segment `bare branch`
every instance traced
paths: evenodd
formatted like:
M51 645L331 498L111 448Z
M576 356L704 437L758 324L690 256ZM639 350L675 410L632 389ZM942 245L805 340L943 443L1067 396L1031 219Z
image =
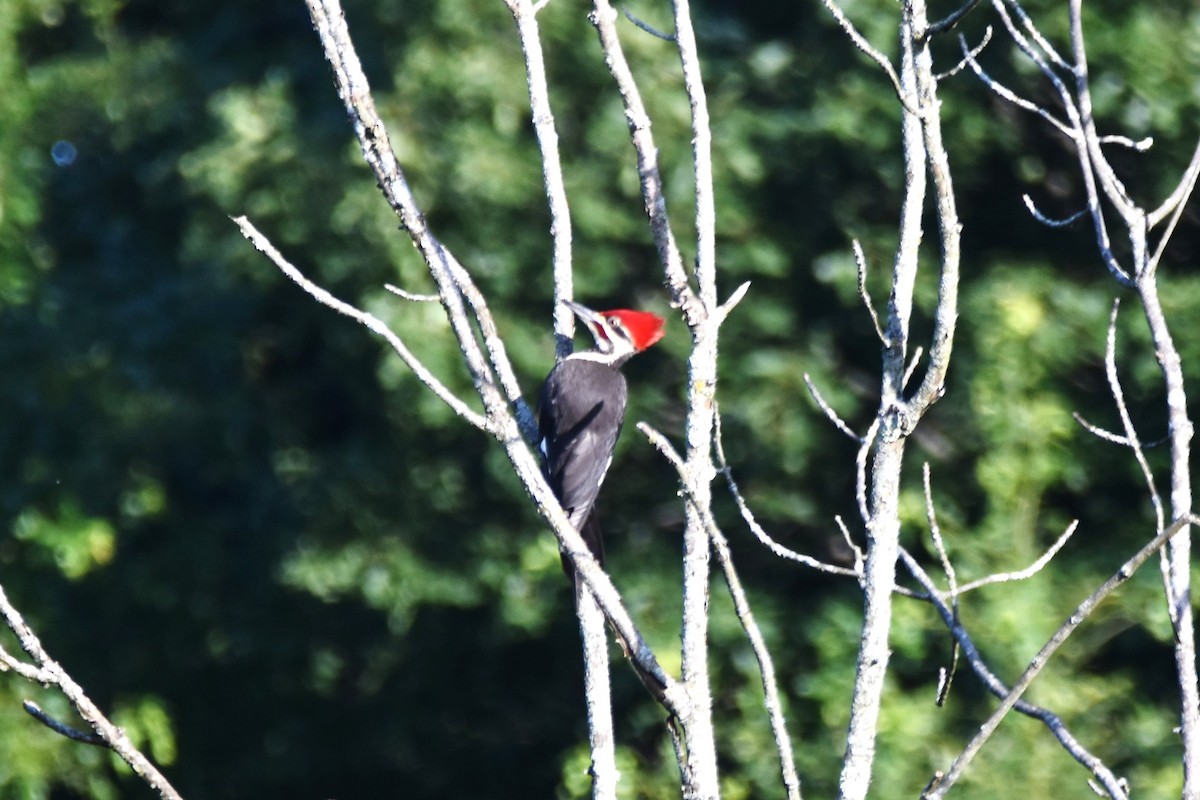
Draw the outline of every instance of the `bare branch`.
M847 425L825 400L813 382L809 374L804 372L803 378L810 393L817 405L837 429L855 441L861 443L862 439Z
M1135 141L1128 137L1120 135L1105 135L1098 137L1098 142L1102 144L1111 144L1125 147L1140 152L1147 152L1153 145L1153 137L1148 137Z
M896 97L908 108L908 101L900 80L894 67L886 56L872 45L866 39L846 16L843 10L832 0L821 0L832 15L844 32L858 49L878 64L892 83Z
M958 591L959 595L989 585L1025 580L1042 570L1064 546L1078 528L1079 520L1073 520L1056 540L1040 557L1027 567L1017 571L993 574L967 583L961 586Z
M538 10L529 0L505 0L516 24L525 63L532 121L541 156L544 187L551 217L551 234L553 243L554 305L553 311L557 359L570 354L574 329L574 316L564 301L573 300L572 231L569 205L564 182L558 144L559 140L550 101L539 28L536 17Z
M149 786L166 800L181 800L181 796L152 763L132 743L124 732L116 726L102 713L85 692L57 662L50 658L39 639L7 597L0 586L0 616L8 628L15 634L22 649L33 661L37 669L36 681L60 690L86 723L91 726L99 740L114 752ZM40 712L36 705L26 702L25 709L45 724L72 738L78 737L59 729L56 722ZM19 669L18 673L28 678L27 670ZM6 665L14 666L6 659ZM84 738L91 734L81 733Z
M1167 226L1160 238L1158 245L1145 268L1150 274L1156 269L1182 215L1183 211L1195 188L1200 171L1200 145L1198 145L1186 172L1177 189L1160 208L1146 217L1146 224L1148 229L1155 225L1159 212L1164 209L1171 209L1170 216Z
M1200 523L1200 519L1190 515L1177 520L1169 527L1162 531L1130 558L1104 583L1078 605L1074 611L1033 658L1018 680L1011 688L997 709L984 724L940 780L933 781L930 789L922 795L923 800L939 800L952 787L978 752L995 731L1004 717L1008 714L1057 650L1104 599L1129 579L1147 559L1153 555L1175 535L1192 524Z
M923 482L927 519L930 529L930 534L948 580L950 600L954 623L958 624L958 604L959 590L955 571L946 549L937 520L935 506L933 501L929 462L924 462L923 467ZM939 684L937 690L936 703L940 708L946 701L956 673L959 657L959 643L954 639L952 650L950 667L939 669Z
M859 295L871 318L877 337L885 348L890 347L890 342L882 330L877 313L866 286L867 268L866 258L859 240L855 239L852 244L857 270Z
M947 603L929 575L905 549L901 547L900 556L906 567L927 593L924 597L932 603L950 632L972 670L992 695L1003 699L1010 690L987 665L967 631L961 624L954 609ZM1117 778L1101 760L1089 752L1073 735L1059 717L1047 709L1032 704L1022 699L1017 701L1014 707L1018 712L1042 722L1076 760L1090 770L1099 782L1109 789L1111 797L1121 800L1128 800L1128 792L1119 790L1124 779ZM929 793L944 774L938 771L925 789L925 793Z
M792 550L778 543L760 526L745 500L732 474L732 470L726 459L720 423L720 416L718 413L715 434L715 448L719 473L724 476L726 483L743 519L754 536L766 547L777 556L793 561L825 573L859 578L861 573L847 568L823 562ZM669 444L662 435L645 423L638 423L637 428L671 461L674 450L663 450L664 443L669 449ZM671 464L678 470L680 465L677 454Z
M69 739L87 744L107 747L108 743L100 736L94 733L89 733L70 727L56 720L45 712L34 702L30 700L25 700L22 705L26 712L55 732Z
M385 284L384 288L388 291L407 300L414 302L437 302L441 299L439 295L435 294L418 294L409 292L401 288L391 284Z
M721 324L743 299L747 293L751 285L750 281L741 283L727 299L718 309L718 319Z
M955 570L948 556L936 517L936 512L932 495L931 481L929 465L927 461L923 465L923 482L927 521L930 527L931 539L938 554L948 581L950 598L953 606L957 606L959 592Z
M1084 209L1066 218L1060 219L1056 219L1050 218L1043 214L1037 207L1029 194L1023 194L1022 199L1029 213L1039 222L1047 227L1056 228L1062 228L1070 225L1089 214L1089 209Z
M267 238L245 217L234 217L233 221L249 241L266 256L289 278L320 303L358 322L373 332L381 336L413 372L415 376L458 415L475 427L486 432L492 432L491 423L482 415L470 408L424 366L393 331L380 319L337 298L307 278L279 252Z
M903 376L901 386L906 388L908 384L920 363L921 358L924 352L924 348L918 345L914 350L911 358Z
M1115 298L1113 304L1107 333L1105 363L1107 380L1125 432L1126 443L1132 450L1142 472L1155 512L1157 530L1161 530L1165 524L1165 513L1162 498L1157 489L1153 473L1146 458L1125 402L1123 391L1117 371L1115 356L1117 315L1119 310L1120 300Z
M873 516L867 503L867 462L871 448L875 445L880 425L879 416L873 422L866 435L860 439L861 445L856 456L856 498L861 518L865 525L869 525Z
M780 761L782 778L789 800L800 800L801 794L791 744L779 695L772 657L754 617L745 593L735 569L727 540L708 515L710 537L734 604L735 611L745 631L759 665L765 705L769 718Z
M936 21L930 24L927 30L927 36L933 36L951 30L972 10L978 5L979 0L968 0L965 4L941 20Z
M689 325L697 324L706 313L692 289L670 223L665 196L665 189L658 162L658 153L651 130L651 121L623 52L615 25L617 13L608 0L595 0L589 19L597 30L607 66L615 81L623 102L631 139L635 151L644 204L658 253L674 303L680 306Z
M1156 227L1166 216L1175 212L1181 206L1185 205L1196 183L1196 176L1200 171L1200 142L1198 142L1184 176L1168 198L1157 208L1147 215L1147 223L1150 228Z
M993 29L990 25L985 29L985 33L979 44L968 52L954 67L947 71L940 73L935 76L936 80L941 81L947 79L956 75L973 62L989 43L993 34ZM960 36L960 44L965 45L965 39Z
M11 670L27 680L46 686L52 683L53 677L36 666L22 661L9 653L4 648L0 646L0 672Z
M392 148L388 132L377 112L369 84L350 36L339 0L305 0L312 20L333 71L335 84L354 128L364 159L373 172L385 197L424 260L434 281L471 377L488 411L500 413L500 389L517 412L517 423L522 436L528 441L536 440L536 426L531 413L521 397L520 390L486 305L466 271L430 231ZM483 335L486 354L476 341L474 323ZM468 313L465 302L470 304L472 313Z
M1094 435L1101 439L1123 446L1130 446L1130 442L1126 437L1116 434L1092 424L1077 412L1073 412L1072 416L1080 425Z
M1018 95L1002 83L992 77L979 63L976 59L977 50L968 47L965 37L960 34L959 41L964 60L986 86L998 96L1018 107L1040 116L1059 130L1065 135L1072 136L1072 129L1068 124L1061 121L1048 110L1041 106Z
M1106 223L1100 202L1101 188L1127 221L1132 206L1120 183L1105 160L1099 144L1091 115L1090 96L1087 86L1086 59L1082 60L1082 39L1077 44L1077 60L1074 66L1067 65L1042 36L1015 0L993 0L993 5L1018 48L1036 65L1056 91L1070 121L1065 127L1047 113L1042 116L1056 125L1074 143L1087 198L1087 208L1092 218L1101 257L1110 273L1121 285L1132 288L1134 284L1130 274L1120 264L1112 250ZM1076 97L1046 60L1042 53L1061 68L1066 70L1074 77ZM1036 43L1036 48L1013 21L1007 7L1012 8ZM1081 30L1074 24L1072 30L1072 39ZM1033 108L1041 115L1040 107Z
M1011 8L1021 22L1021 26L1029 35L1045 55L1048 60L1054 63L1058 67L1074 75L1075 67L1066 61L1037 28L1021 6L1016 2L1008 2ZM1010 25L1010 29L1016 33L1016 28ZM1024 37L1020 37L1019 41L1024 41ZM1019 37L1017 33L1014 38Z
M677 37L659 31L632 14L627 7L622 6L621 9L626 19L642 30L657 38L670 42L675 42Z

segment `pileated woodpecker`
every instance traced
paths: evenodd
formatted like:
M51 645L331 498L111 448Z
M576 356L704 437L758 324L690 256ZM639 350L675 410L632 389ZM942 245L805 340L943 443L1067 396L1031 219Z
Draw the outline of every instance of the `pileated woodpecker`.
M603 564L604 552L600 529L592 510L605 475L610 465L625 413L627 394L626 381L619 369L630 357L654 344L664 335L664 319L652 313L623 309L597 312L569 301L568 306L587 327L595 339L595 349L577 352L566 357L551 370L541 391L539 402L541 444L548 481L576 530L580 532L596 559ZM572 577L574 573L564 559L564 567Z

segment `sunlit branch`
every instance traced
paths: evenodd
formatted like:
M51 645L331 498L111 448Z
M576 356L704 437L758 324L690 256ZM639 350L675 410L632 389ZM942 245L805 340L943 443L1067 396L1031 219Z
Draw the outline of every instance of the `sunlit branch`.
M64 736L89 743L102 743L114 752L149 786L166 800L181 800L181 796L152 763L133 744L123 730L112 723L99 709L81 687L45 650L40 640L0 587L0 617L16 637L22 649L33 662L34 673L27 669L30 665L18 661L4 652L3 664L25 677L60 690L84 721L90 725L98 742L90 741L91 734L68 729L42 712L35 704L26 702L26 711Z
M1062 228L1070 225L1089 214L1089 209L1084 209L1068 217L1060 219L1051 218L1043 214L1036 206L1033 200L1029 194L1023 194L1022 199L1029 213L1039 222L1047 227L1056 228Z
M550 102L543 52L536 15L537 10L529 0L505 0L516 23L525 63L532 121L541 156L544 187L551 217L551 233L553 245L554 305L553 312L556 341L556 356L561 359L570 353L575 317L564 301L573 300L572 227L568 199L563 178L557 129Z
M409 292L401 288L391 284L384 284L384 288L388 291L404 299L414 302L438 302L441 296L434 294L420 294Z
M854 441L861 443L863 439L854 432L841 418L837 413L825 400L815 385L808 373L804 373L803 378L810 394L820 409L836 428Z
M933 781L930 788L923 795L923 800L940 800L957 781L970 763L1058 649L1107 596L1126 582L1148 558L1152 556L1175 535L1192 524L1200 523L1200 519L1190 515L1175 521L1170 527L1161 532L1129 559L1104 583L1078 605L1074 611L1033 658L1021 676L1013 685L996 710L983 725L941 778Z
M1153 473L1146 458L1131 417L1126 404L1116 365L1116 327L1120 301L1118 297L1113 303L1107 334L1105 359L1106 375L1111 393L1125 432L1125 444L1130 447L1141 470L1155 511L1157 529L1161 531L1165 524L1165 511L1161 496L1157 488Z
M1023 569L1010 572L997 573L963 584L958 590L959 595L987 586L995 584L1021 581L1029 578L1041 571L1057 554L1072 536L1079 526L1079 520L1073 520L1054 542L1039 558Z
M878 64L887 76L891 82L896 96L905 107L909 109L909 101L902 87L900 79L890 60L867 40L848 18L834 0L822 0L822 2L851 41L858 49Z
M790 737L787 730L772 657L753 614L739 577L734 567L728 542L712 517L709 506L695 506L703 518L707 532L722 569L738 618L745 631L759 665L764 695L764 703L769 716L780 762L782 778L789 800L800 800L800 783L796 772ZM686 463L662 434L645 423L638 423L638 428L674 467L682 480L686 479Z
M491 432L492 428L488 419L469 407L427 369L423 363L411 352L400 337L392 331L388 325L375 316L337 298L307 278L278 251L269 240L246 217L234 217L233 221L252 244L272 261L276 267L318 302L354 320L383 338L420 381L459 416L480 430Z
M651 120L642 100L641 95L625 57L615 25L617 13L608 0L595 0L589 19L597 30L607 66L615 82L623 103L631 141L634 148L644 205L661 264L674 302L679 305L689 325L699 323L705 313L692 287L671 227L665 196L665 188L659 167L658 152L651 130Z
M858 289L860 297L871 318L877 337L885 348L891 346L889 341L881 328L878 316L866 286L867 272L867 262L860 242L856 238L852 244L857 270L858 284Z
M954 76L967 67L973 65L978 56L986 47L989 43L993 34L993 28L989 25L985 30L984 36L978 45L968 51L959 61L954 67L947 71L939 73L935 76L939 82ZM960 45L965 46L965 39L960 34Z
M1010 690L987 665L971 637L959 620L956 611L937 588L933 580L908 551L901 547L900 557L912 576L927 592L926 598L933 604L970 667L989 692L1001 699L1007 696ZM1014 709L1020 713L1040 721L1047 727L1068 753L1088 769L1109 792L1113 800L1128 800L1127 791L1122 792L1123 779L1116 777L1104 763L1081 744L1057 715L1047 709L1020 699L1014 705ZM944 775L938 771L925 791L929 792ZM945 691L939 686L939 696Z

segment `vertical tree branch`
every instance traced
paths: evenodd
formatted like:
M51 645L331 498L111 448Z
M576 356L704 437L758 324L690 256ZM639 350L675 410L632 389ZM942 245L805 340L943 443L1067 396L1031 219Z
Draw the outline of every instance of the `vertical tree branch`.
M537 10L529 0L505 0L516 22L525 62L533 126L541 153L544 186L551 216L551 231L553 242L553 267L555 294L554 325L556 340L556 356L561 359L570 353L575 324L573 314L563 301L573 300L572 229L569 205L564 183L558 145L558 136L550 101L540 32L536 17Z
M865 798L870 784L882 695L890 653L888 643L900 532L899 509L900 477L906 441L922 416L941 395L952 350L957 307L960 230L947 155L942 145L939 102L929 46L927 10L924 0L904 0L900 22L902 133L905 168L905 186L882 363L881 396L876 433L864 446L875 445L869 505L864 516L868 547L864 570L864 614L844 760L839 780L839 799L854 800ZM933 176L941 250L941 273L929 365L922 383L909 400L904 395L910 326L927 185L927 172Z
M711 508L711 484L715 476L712 449L717 378L717 341L721 317L718 312L715 253L715 219L711 156L711 130L696 41L687 0L674 0L675 36L691 111L692 145L696 200L697 251L696 268L697 289L704 316L691 325L692 349L688 362L688 407L685 440L685 486L691 500L685 511L683 575L682 681L694 704L692 718L684 720L690 785L685 785L684 798L695 800L719 797L716 748L711 713L711 694L708 671L708 613L710 574L710 551L709 536L700 511Z
M553 311L557 360L571 353L575 316L565 302L573 299L572 238L570 214L558 148L558 136L550 103L543 53L536 16L537 10L529 0L506 0L517 26L525 61L533 124L541 153L545 190L551 214L551 232L553 240L554 307ZM584 660L584 684L592 762L593 796L596 800L615 800L618 778L615 756L615 736L611 709L610 670L607 635L603 616L586 584L576 581L576 611L579 622Z
M1069 118L1068 134L1075 146L1101 256L1117 282L1138 292L1164 378L1171 445L1171 518L1181 528L1165 545L1163 580L1169 615L1175 634L1175 654L1181 698L1180 734L1183 745L1184 797L1200 797L1200 688L1197 674L1194 624L1190 596L1190 533L1188 521L1192 512L1190 449L1193 427L1188 415L1181 361L1159 302L1156 266L1172 232L1180 205L1192 194L1200 164L1200 147L1194 154L1180 182L1158 209L1149 214L1132 200L1103 151L1103 138L1097 132L1090 91L1089 68L1083 30L1082 0L1068 0L1068 14L1072 63L1068 64L1053 51L1016 0L992 0L1017 45L1053 84ZM1106 199L1125 224L1131 248L1131 268L1127 272L1120 267L1111 251L1101 202ZM1071 88L1056 74L1055 67L1043 59L1007 15L1010 7L1054 65L1071 73ZM1168 226L1154 252L1150 254L1149 230L1166 219ZM1131 424L1125 421L1130 444L1137 447Z

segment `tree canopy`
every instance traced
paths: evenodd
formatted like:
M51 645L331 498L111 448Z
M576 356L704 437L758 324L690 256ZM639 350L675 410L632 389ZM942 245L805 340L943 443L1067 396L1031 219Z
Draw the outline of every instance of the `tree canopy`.
M460 423L375 337L311 302L248 246L228 217L247 213L306 273L389 322L452 389L471 389L457 346L437 305L402 301L383 286L432 292L426 271L365 168L300 0L196 4L179 0L8 0L0 15L0 563L0 581L51 650L188 797L585 797L590 787L573 603L556 548L495 444ZM960 609L996 669L1013 676L1084 595L1145 541L1153 519L1134 460L1071 418L1119 429L1104 373L1105 322L1117 294L1084 223L1050 231L1028 215L1022 193L1055 218L1079 211L1083 192L1065 141L1037 117L1000 102L967 70L943 81L945 138L956 172L964 254L959 344L946 393L917 434L902 497L905 545L932 564L919 464L929 462L942 533L963 579L1026 567L1076 518L1081 526L1050 572L965 595ZM868 425L876 408L879 343L859 296L851 239L862 241L875 303L885 303L903 173L899 106L887 78L851 46L821 5L710 2L694 9L712 117L722 289L753 283L722 333L719 393L729 465L760 521L781 543L833 562L851 563L834 516L855 517L854 443L832 427L805 389L805 373L851 426ZM395 146L430 221L486 293L530 403L554 359L549 223L520 50L504 4L356 1L346 9ZM574 225L576 295L590 303L671 311L644 216L623 112L583 5L552 0L539 16ZM1180 791L1171 630L1154 569L1146 569L1072 639L1034 688L1147 797ZM731 498L719 490L716 507L776 661L805 792L828 797L835 789L862 610L857 584L778 561L746 532ZM1104 1L1086 5L1097 118L1153 149L1118 156L1131 194L1150 202L1177 180L1197 139L1200 14L1193 3ZM876 774L884 796L914 796L993 705L972 675L959 674L946 707L928 714L951 639L931 607L899 598ZM613 576L655 646L678 638L681 509L674 470L628 425L600 500ZM106 752L67 741L24 714L24 697L69 720L62 697L0 678L0 798L139 797L136 778ZM757 670L727 596L714 591L711 669L725 797L775 797L779 780ZM622 20L623 39L652 117L680 239L688 237L693 199L687 99L672 46ZM1078 796L1080 772L1034 721L1012 718L967 776L971 798ZM673 797L679 784L659 710L626 667L615 670L620 765L634 797ZM688 336L675 316L663 342L628 365L631 415L680 440ZM1146 439L1166 436L1160 375L1144 320L1127 308L1118 328L1125 395ZM1188 322L1200 309L1196 212L1187 210L1163 262L1164 300L1186 368L1200 359ZM879 49L895 50L895 2L848 0L841 5ZM995 41L979 55L997 77L1050 97L1009 42ZM1049 35L1066 35L1059 2L1026 3ZM660 31L670 28L669 9L647 3L628 10ZM936 284L921 277L916 325L928 329ZM973 44L993 22L981 10L960 25ZM951 35L934 52L948 70L962 57Z

